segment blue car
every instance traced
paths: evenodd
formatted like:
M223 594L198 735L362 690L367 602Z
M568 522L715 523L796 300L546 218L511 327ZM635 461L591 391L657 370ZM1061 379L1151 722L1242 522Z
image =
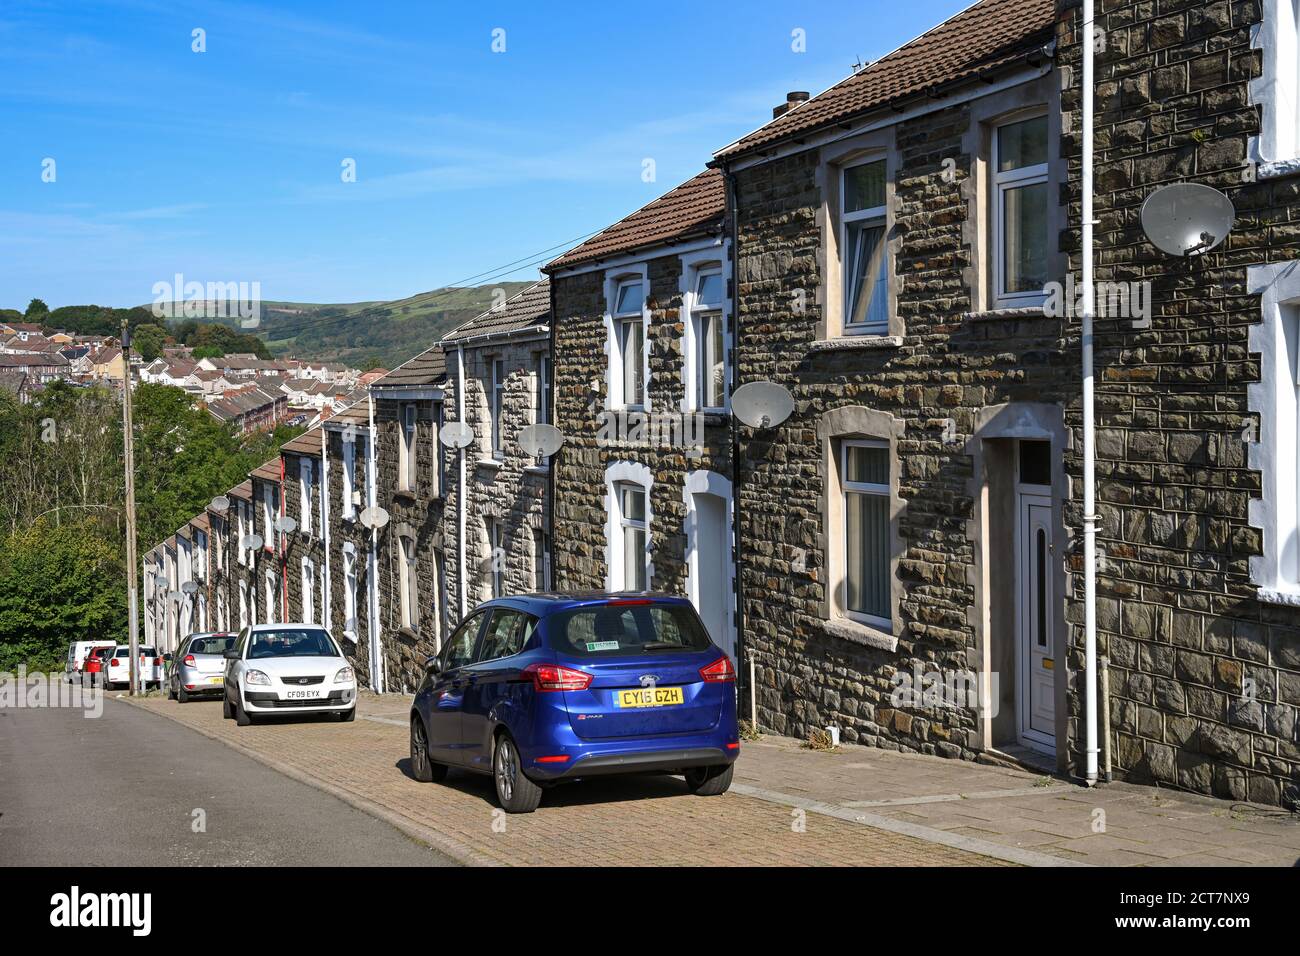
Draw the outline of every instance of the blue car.
M601 775L652 771L684 774L688 788L698 795L719 795L729 788L739 747L734 669L730 657L713 642L688 599L653 593L589 594L536 594L495 599L479 606L455 630L436 657L430 658L410 713L411 772L419 781L441 781L452 766L493 776L500 805L511 814L534 811L545 787L562 781Z

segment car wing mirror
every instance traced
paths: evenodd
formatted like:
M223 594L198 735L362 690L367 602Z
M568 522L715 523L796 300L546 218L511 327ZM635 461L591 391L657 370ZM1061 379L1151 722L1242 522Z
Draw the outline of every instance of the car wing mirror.
M428 673L435 674L439 673L441 670L441 664L437 656L432 656L426 659L425 668Z
M230 648L223 651L223 658L227 660L239 660L239 651L235 648Z

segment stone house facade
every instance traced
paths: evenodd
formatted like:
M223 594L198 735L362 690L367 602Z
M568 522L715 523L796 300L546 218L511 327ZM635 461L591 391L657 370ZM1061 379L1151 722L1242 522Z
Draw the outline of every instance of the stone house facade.
M447 366L445 405L447 420L465 422L473 431L473 442L465 449L444 448L446 487L443 536L447 603L451 621L458 621L482 601L501 594L537 592L550 588L549 503L550 464L527 453L517 443L521 428L550 421L551 393L550 284L542 280L445 335L440 344Z
M1043 284L1065 273L1058 238L1065 226L1058 76L1050 55L1056 14L1052 0L985 0L814 98L794 94L766 126L718 152L714 161L728 179L736 269L737 383L776 382L794 397L794 413L771 428L738 427L737 500L743 646L756 671L755 703L760 726L799 738L833 725L846 741L966 758L994 751L1030 758L1032 750L1065 767L1068 671L1064 600L1067 504L1065 407L1079 392L1064 321L1043 310Z
M289 620L286 587L287 536L277 530L277 521L283 513L283 459L277 455L250 472L252 500L251 505L253 532L262 539L261 547L254 549L253 561L249 566L249 581L250 603L255 594L258 613L254 623L275 623Z
M360 513L375 502L371 449L375 447L371 435L368 399L352 406L322 423L324 442L324 472L321 485L328 492L326 549L329 626L355 669L359 684L376 690L383 676L382 656L375 651L380 647L378 631L371 627L382 619L377 604L377 586L382 566L378 558L378 533L362 527Z
M731 384L731 247L723 234L725 200L723 176L712 170L702 173L556 259L545 268L551 277L554 332L556 423L567 439L554 461L556 585L559 590L664 591L691 596L718 644L736 655L730 398Z
M325 533L328 501L322 490L322 431L316 426L281 446L283 469L282 493L283 513L294 520L294 532L283 535L287 621L329 625L328 568L325 556Z
M437 652L447 628L444 544L445 537L442 470L443 450L437 436L443 417L443 388L445 373L442 349L434 346L375 381L371 387L377 446L377 501L388 513L388 522L379 532L379 562L385 571L379 576L380 638L386 661L386 688L411 693L423 677L425 660Z
M1300 120L1296 112L1298 26L1291 2L1183 3L1155 8L1126 0L1098 5L1097 26L1105 48L1096 53L1095 196L1097 279L1117 283L1148 283L1149 315L1136 322L1123 315L1098 317L1096 329L1099 552L1097 626L1099 651L1109 657L1114 769L1126 778L1270 804L1296 800L1300 777L1300 562L1297 558L1296 348L1300 294ZM1155 188L1175 182L1201 183L1223 191L1236 208L1236 222L1225 243L1186 262L1162 253L1146 240L1138 223L1142 204ZM1078 11L1071 10L1057 32L1069 151L1078 156L1081 101ZM1071 223L1079 221L1079 173L1070 168ZM1075 627L1070 657L1082 654ZM1072 235L1072 266L1077 269L1078 239ZM1072 408L1068 426L1075 432L1082 426Z

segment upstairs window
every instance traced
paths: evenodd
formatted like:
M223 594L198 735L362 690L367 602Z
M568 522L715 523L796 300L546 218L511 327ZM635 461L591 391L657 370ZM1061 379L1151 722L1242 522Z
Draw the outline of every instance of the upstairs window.
M994 137L993 176L995 296L1004 305L1031 305L1042 301L1048 276L1048 123L1046 115L998 126Z
M503 596L505 592L504 569L504 552L502 546L502 536L500 522L495 518L486 518L486 526L489 548L488 565L491 589L491 598L497 598Z
M300 525L302 533L310 535L313 529L314 463L311 458L299 458L300 494Z
M505 362L501 359L493 359L491 362L490 403L491 451L494 459L500 461L504 458L502 428L502 418L504 406L505 380Z
M410 535L402 535L399 539L401 552L399 566L400 606L402 627L413 630L418 626L418 595L416 542Z
M641 410L645 406L643 365L645 342L644 309L645 295L645 283L639 278L619 282L615 289L613 313L614 353L612 357L611 394L616 406L632 410Z
M724 280L720 266L700 270L696 275L691 302L691 339L694 379L693 407L697 410L719 410L724 409L727 377L726 354L727 331L724 316Z
M354 520L356 513L354 501L354 495L356 488L356 443L350 436L345 434L342 438L343 468L342 473L342 518L349 521Z
M548 353L537 353L536 360L537 369L535 379L537 389L535 398L536 420L537 424L549 424L551 420L550 397L551 373L551 359Z
M888 300L889 265L887 238L886 160L883 158L843 168L841 189L842 203L840 244L844 285L843 331L847 334L885 334L888 330L889 305Z
M412 491L416 488L416 464L415 443L417 428L417 406L413 404L401 405L400 422L399 463L398 472L399 490Z

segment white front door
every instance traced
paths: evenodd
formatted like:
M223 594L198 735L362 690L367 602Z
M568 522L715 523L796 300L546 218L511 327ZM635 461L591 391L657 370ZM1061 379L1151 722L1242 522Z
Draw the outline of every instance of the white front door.
M1036 749L1055 752L1055 661L1053 657L1056 596L1053 592L1053 563L1052 504L1050 495L1021 491L1018 497L1017 560L1017 706L1021 743Z
M693 553L690 557L690 596L712 639L735 661L735 641L731 626L731 574L729 522L729 501L722 496L705 492L696 492L689 495L690 513L688 517Z

